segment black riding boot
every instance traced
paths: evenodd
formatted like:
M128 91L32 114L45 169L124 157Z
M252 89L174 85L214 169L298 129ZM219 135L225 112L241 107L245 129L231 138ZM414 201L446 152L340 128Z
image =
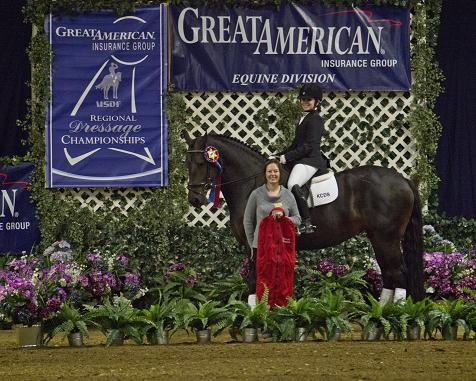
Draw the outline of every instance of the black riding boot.
M299 225L298 232L301 234L309 234L314 233L315 229L311 222L309 210L307 202L301 189L299 185L294 185L291 191L295 197L296 201L301 217L302 221L300 227Z

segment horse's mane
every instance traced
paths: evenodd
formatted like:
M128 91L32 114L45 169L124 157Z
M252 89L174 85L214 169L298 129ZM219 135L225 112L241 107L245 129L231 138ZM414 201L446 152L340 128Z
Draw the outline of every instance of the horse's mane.
M218 134L210 134L207 136L213 137L219 139L224 139L230 142L235 146L243 150L248 152L254 156L258 158L262 159L266 156L264 154L246 143L243 142L237 138L231 136Z

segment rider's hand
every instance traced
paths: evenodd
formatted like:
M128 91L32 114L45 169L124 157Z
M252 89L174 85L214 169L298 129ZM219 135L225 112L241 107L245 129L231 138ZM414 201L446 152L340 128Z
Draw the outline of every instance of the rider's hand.
M279 220L284 217L284 216L283 212L282 212L278 210L277 211L273 211L272 215L274 219L275 220Z
M286 160L285 155L281 155L279 161L280 159L280 163L284 165L286 164Z

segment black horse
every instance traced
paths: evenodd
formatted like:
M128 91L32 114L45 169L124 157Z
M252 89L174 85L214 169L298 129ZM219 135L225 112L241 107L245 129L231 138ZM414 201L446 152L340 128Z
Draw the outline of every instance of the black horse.
M365 232L371 243L384 280L384 287L389 289L406 288L414 301L424 298L422 219L419 194L413 182L405 178L393 169L374 166L363 166L336 173L339 192L338 198L334 202L311 209L311 220L317 227L316 233L298 236L295 249L320 249L338 244L358 234ZM231 228L236 239L243 245L248 246L243 226L243 216L247 200L252 190L263 184L265 156L255 150L233 138L220 135L207 135L192 139L184 131L183 136L188 145L187 158L187 165L189 173L188 199L191 204L196 207L207 203L206 193L217 173L216 167L205 160L203 153L206 147L213 146L219 150L222 169L222 193L229 207ZM284 173L283 181L289 174Z

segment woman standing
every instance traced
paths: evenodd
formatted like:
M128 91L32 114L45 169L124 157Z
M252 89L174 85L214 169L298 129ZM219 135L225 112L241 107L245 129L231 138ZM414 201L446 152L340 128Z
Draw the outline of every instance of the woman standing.
M264 170L265 184L254 190L249 197L245 210L243 222L248 243L252 250L252 254L248 284L250 289L250 294L247 302L252 306L256 306L256 256L258 244L258 231L259 225L263 218L267 217L274 208L282 208L286 216L290 218L296 227L300 225L301 221L295 198L292 193L280 184L282 169L280 162L276 159L270 159L265 163ZM273 213L274 218L278 219L284 217L282 212Z
M320 145L324 126L323 120L319 114L319 105L322 99L322 89L316 84L306 84L301 87L298 97L303 111L303 115L296 127L294 140L288 148L279 154L281 164L289 166L291 170L287 185L295 197L302 219L302 223L298 230L301 233L308 234L313 233L315 227L311 223L310 215L306 199L301 189L314 174L320 169L326 169L327 163L321 153Z

